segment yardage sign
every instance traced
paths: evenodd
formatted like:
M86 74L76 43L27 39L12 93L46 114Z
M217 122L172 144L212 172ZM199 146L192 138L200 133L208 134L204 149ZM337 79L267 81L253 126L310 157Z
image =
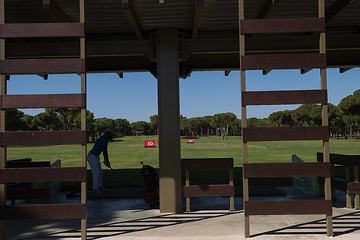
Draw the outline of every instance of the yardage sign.
M156 147L156 141L154 140L155 141L150 140L152 141L144 141L144 147Z

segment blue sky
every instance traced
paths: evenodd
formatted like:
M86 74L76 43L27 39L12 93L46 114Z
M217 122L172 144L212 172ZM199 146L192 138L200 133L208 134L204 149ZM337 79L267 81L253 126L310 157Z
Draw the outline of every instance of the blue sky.
M124 73L124 78L119 78L117 74L88 74L88 93L87 97L88 109L94 113L96 118L106 117L111 118L125 118L131 122L140 121L149 121L149 116L157 114L157 80L149 73ZM232 112L241 118L240 91L240 71L233 71L226 77L223 71L214 71L210 72L193 72L189 78L180 80L180 113L189 118L193 117L211 115L224 112ZM274 90L295 90L320 89L320 71L316 69L302 75L298 70L275 70L264 76L260 71L246 71L247 90L251 91ZM35 75L14 76L8 82L8 94L25 94L80 93L80 77L76 75L49 75L49 80L44 80L40 77ZM342 98L351 94L360 87L360 69L356 68L340 75L339 69L328 69L328 92L329 102L337 105ZM254 106L248 107L247 116L251 117L264 118L274 111L289 109L295 109L299 105L287 105L283 106ZM34 115L42 111L42 109L20 109L26 113Z

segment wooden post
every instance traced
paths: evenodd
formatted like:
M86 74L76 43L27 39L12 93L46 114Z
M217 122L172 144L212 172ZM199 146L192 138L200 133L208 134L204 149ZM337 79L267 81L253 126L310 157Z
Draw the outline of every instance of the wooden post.
M350 166L344 166L345 172L345 179L348 183L351 180L350 175ZM351 197L350 192L349 194L346 190L346 207L348 208L352 208Z
M85 205L87 209L87 181L83 182L81 182L81 204L85 204ZM81 109L81 130L86 132L87 128L86 120L87 108L85 103L85 107ZM81 238L82 240L86 240L87 238L87 213L85 217L85 218L81 220ZM80 57L86 62L86 46L85 37L81 37L80 40ZM86 143L81 145L82 158L81 165L83 167L86 169L87 165L87 145ZM86 69L86 64L85 65L85 72L81 74L81 93L86 95L87 90ZM85 23L85 0L80 0L80 23Z
M0 168L6 168L7 149L4 147L0 146ZM6 204L6 184L0 184L0 206L5 206ZM6 130L6 117L5 110L0 110L0 132L5 132ZM7 93L7 82L5 73L0 75L1 81L1 90L0 88L1 95L6 95ZM4 24L5 22L5 9L4 0L0 0L0 24ZM5 240L6 236L6 224L5 220L1 220L0 223L0 240ZM1 37L0 42L0 60L5 60L5 39Z
M241 70L242 68L242 58L245 54L245 36L241 34L241 21L245 19L244 14L244 0L239 0L239 10L239 35L240 67L240 69L241 91L246 91L246 75L244 70ZM249 200L248 179L244 179L244 171L243 174L243 199L244 211L245 209L245 202ZM250 237L250 221L249 216L244 216L244 227L245 237L248 238ZM246 106L242 105L241 110L241 115L242 133L244 128L246 128L247 125L246 120L247 122L246 110ZM242 141L242 160L243 164L248 162L247 146L247 142Z
M230 169L229 172L229 184L230 186L234 186L234 174L233 169ZM234 211L235 210L234 201L234 197L232 197L234 196L230 197L230 211Z
M358 166L354 166L353 168L354 174L354 181L355 183L359 183L358 168ZM354 208L356 209L360 209L359 196L359 194L355 194L354 201Z
M158 93L159 136L159 168L160 208L160 213L178 213L182 211L181 178L181 163L180 140L180 114L179 91L179 74L178 43L178 28L159 28L157 31L157 48L158 46L157 63Z
M323 140L323 162L330 162L329 140ZM326 54L326 35L325 31L320 33L319 44L320 54ZM327 90L327 72L326 68L320 68L321 88L323 90ZM331 177L327 177L325 180L325 200L331 200ZM322 104L322 126L328 126L328 104ZM332 214L326 216L327 236L333 236ZM318 0L318 18L325 18L325 0Z
M186 186L190 186L189 171L187 168L185 172L186 176ZM186 197L186 212L190 212L190 198L188 197Z
M336 190L333 186L331 189L332 197L332 202L334 202L335 204L336 200ZM335 165L333 164L329 165L331 166L331 178L335 177Z

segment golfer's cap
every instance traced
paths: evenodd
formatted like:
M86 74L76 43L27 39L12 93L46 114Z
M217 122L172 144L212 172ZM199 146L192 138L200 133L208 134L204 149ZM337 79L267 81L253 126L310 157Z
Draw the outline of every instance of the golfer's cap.
M115 137L116 135L116 133L114 128L110 128L106 131L110 133Z

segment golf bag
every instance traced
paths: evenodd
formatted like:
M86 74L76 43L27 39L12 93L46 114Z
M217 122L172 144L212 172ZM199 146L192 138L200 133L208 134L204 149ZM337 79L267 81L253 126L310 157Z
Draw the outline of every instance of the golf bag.
M151 208L155 208L159 206L159 198L158 189L159 187L157 175L155 170L152 166L148 165L144 165L142 161L141 163L143 166L140 172L144 179L144 183L143 196L144 200Z

